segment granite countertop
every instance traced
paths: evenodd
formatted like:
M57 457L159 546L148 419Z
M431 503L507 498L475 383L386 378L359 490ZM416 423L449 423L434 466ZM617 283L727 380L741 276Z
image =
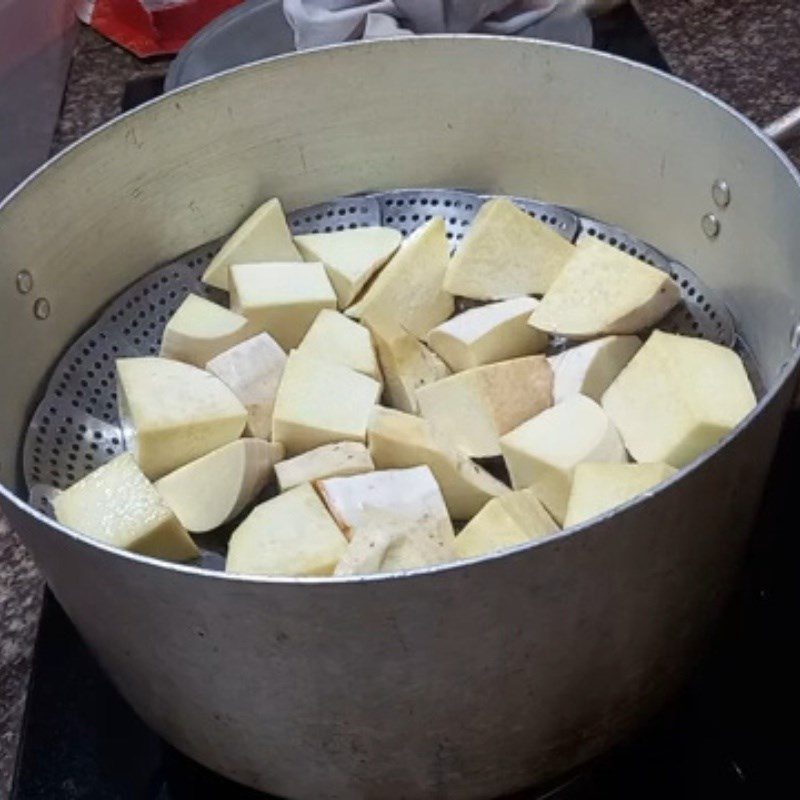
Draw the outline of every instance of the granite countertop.
M730 104L762 126L774 120L800 104L800 9L796 0L740 0L725 2L716 0L634 0L634 4L657 42L673 73L711 92ZM796 142L787 150L795 162L800 165L800 142Z
M796 0L737 0L736 4L717 0L634 0L634 4L657 42L672 72L716 94L762 125L800 104L800 17ZM4 797L13 766L41 598L41 580L19 541L0 517L0 797ZM165 60L144 63L83 27L77 41L53 149L57 151L119 113L124 87L132 78L165 73ZM800 165L800 143L789 152Z

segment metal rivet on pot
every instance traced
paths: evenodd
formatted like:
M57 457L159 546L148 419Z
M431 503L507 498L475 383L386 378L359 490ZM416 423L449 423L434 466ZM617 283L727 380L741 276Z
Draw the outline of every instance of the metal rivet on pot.
M51 311L51 307L49 302L46 298L40 297L34 302L33 311L35 317L40 320L44 320L48 318Z
M710 239L714 239L719 235L720 229L720 223L718 218L712 213L707 213L702 217L701 224L704 234Z
M16 286L19 293L24 295L29 293L33 288L33 278L30 272L23 270L16 275Z
M800 323L794 325L791 332L790 337L790 344L793 349L797 349L800 344Z
M731 197L729 184L724 179L716 179L712 187L712 198L717 206L721 209L726 208L730 203Z

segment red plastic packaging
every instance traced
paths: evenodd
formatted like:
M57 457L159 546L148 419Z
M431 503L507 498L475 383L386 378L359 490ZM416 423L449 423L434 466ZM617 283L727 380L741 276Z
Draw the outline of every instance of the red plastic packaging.
M91 7L88 21L97 31L140 57L170 54L177 52L194 34L220 14L239 4L240 0L166 0L96 0Z

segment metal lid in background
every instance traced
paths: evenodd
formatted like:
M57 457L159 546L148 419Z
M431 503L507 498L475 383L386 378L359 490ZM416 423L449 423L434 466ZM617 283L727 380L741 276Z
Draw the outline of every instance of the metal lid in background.
M281 0L247 0L242 4L223 14L203 29L184 46L170 66L164 86L167 91L233 67L294 50L293 31L284 17ZM589 47L592 43L592 32L590 20L581 12L576 12L570 2L537 24L539 38Z
M233 67L294 50L293 31L284 17L281 0L247 0L244 3L221 15L198 33L183 47L171 64L166 77L164 87L167 91Z

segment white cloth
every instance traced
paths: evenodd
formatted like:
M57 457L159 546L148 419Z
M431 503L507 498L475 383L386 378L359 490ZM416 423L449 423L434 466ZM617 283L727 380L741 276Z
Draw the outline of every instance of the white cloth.
M535 36L537 26L560 6L559 11L563 12L565 6L573 6L576 13L580 13L584 4L577 0L284 0L284 12L295 33L296 47L301 49L363 38L380 38L413 34L454 33L483 33L509 35Z

